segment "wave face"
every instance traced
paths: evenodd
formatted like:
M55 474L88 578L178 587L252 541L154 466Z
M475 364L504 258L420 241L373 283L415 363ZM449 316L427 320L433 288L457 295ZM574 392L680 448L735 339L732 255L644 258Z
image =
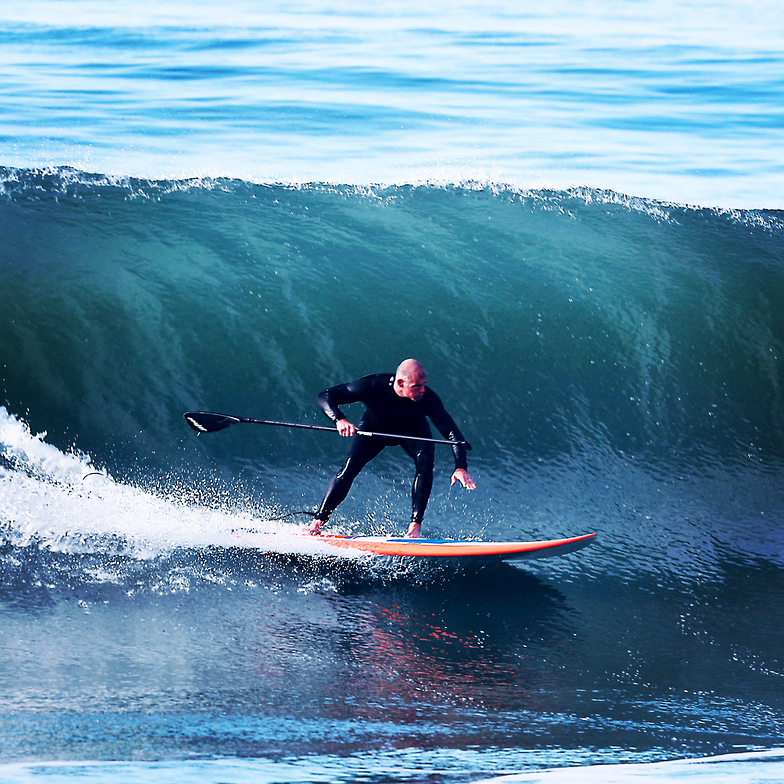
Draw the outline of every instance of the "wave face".
M666 534L688 542L694 525L702 531L685 556L703 562L706 536L739 548L762 548L782 504L779 478L784 460L782 219L778 213L699 210L635 200L604 192L518 192L467 187L359 189L315 185L297 188L228 181L111 181L66 170L48 173L6 170L1 208L3 391L8 409L62 451L80 450L118 478L163 483L197 475L202 491L219 481L244 486L248 496L312 509L345 446L329 435L289 429L242 427L197 439L181 418L185 410L210 410L274 420L328 425L314 401L320 388L371 372L392 370L403 357L416 356L427 366L432 384L473 443L472 466L487 490L469 504L446 492L435 492L430 523L441 535L459 526L499 538L598 527L624 541L622 549L646 548L641 564L651 564L650 538ZM367 481L374 483L341 507L349 521L390 510L405 517L408 467L385 455ZM629 544L629 525L641 527Z
M422 737L427 765L468 744L482 753L455 763L455 780L540 765L651 760L775 745L784 724L780 682L784 436L784 222L780 213L691 209L595 191L518 191L480 187L284 187L229 180L179 181L114 180L73 171L6 170L0 204L0 341L3 407L0 411L0 611L9 632L3 646L9 737L21 737L28 710L44 721L45 752L31 738L3 748L7 759L123 759L134 755L110 730L83 746L54 730L59 714L39 698L42 687L75 719L97 709L145 736L153 758L186 758L195 746L208 755L323 754L338 762L356 752L355 727L388 750ZM582 553L479 579L380 570L356 574L238 550L230 529L316 507L346 445L330 433L247 425L196 437L182 412L199 409L283 421L327 425L314 399L322 387L394 366L415 355L473 446L469 466L479 486L472 494L449 489L450 455L439 450L427 534L529 540L598 531L599 542ZM354 532L401 531L407 519L410 467L401 450L389 450L367 469L333 519L338 529ZM300 721L304 707L336 729L329 741L282 733L277 715ZM81 681L60 678L55 663L31 680L27 651L12 641L31 637L33 649L54 663L63 649ZM498 749L571 749L566 757L522 761ZM220 733L199 725L204 705L233 718ZM303 547L300 537L281 537L284 554ZM150 705L166 706L148 738ZM106 661L105 673L92 685L94 656ZM337 680L314 680L311 666L327 668ZM183 659L171 671L171 632ZM246 730L264 737L243 747ZM290 534L292 521L268 523ZM270 725L248 724L261 711Z
M9 409L22 413L60 445L75 445L119 467L143 449L153 451L152 463L177 463L185 441L180 414L195 407L322 423L313 396L325 385L394 366L401 357L418 355L430 370L431 381L475 442L475 457L496 474L532 470L534 465L568 461L595 472L629 463L664 481L718 473L762 475L779 469L784 453L782 390L782 223L779 213L696 210L634 200L599 192L513 192L461 187L366 190L320 186L293 188L226 182L109 182L72 173L5 172L1 213L3 389ZM310 441L297 432L205 441L202 450L227 460L284 466L333 449L323 437Z

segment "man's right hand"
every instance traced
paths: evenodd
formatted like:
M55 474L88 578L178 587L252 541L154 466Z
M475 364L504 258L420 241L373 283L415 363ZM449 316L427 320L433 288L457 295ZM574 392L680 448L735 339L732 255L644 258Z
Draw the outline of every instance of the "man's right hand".
M337 421L336 425L337 429L341 436L348 437L356 435L356 428L349 420L344 418Z

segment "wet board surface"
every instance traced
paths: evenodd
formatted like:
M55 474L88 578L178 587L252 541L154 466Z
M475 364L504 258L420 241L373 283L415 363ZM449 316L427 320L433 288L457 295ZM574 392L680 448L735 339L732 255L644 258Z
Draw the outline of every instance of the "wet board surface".
M400 556L430 558L442 558L497 557L503 560L534 559L568 554L587 546L595 540L597 534L593 533L567 538L523 542L519 541L496 542L479 540L415 539L404 537L388 537L324 534L316 536L302 533L308 540L325 544L335 548L357 551L378 556ZM251 529L237 529L233 533L262 549L275 543L276 533Z

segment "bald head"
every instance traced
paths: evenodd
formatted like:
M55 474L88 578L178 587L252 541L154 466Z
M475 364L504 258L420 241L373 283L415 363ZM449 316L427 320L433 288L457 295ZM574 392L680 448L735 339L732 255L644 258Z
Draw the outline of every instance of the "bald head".
M395 377L394 386L394 390L400 397L404 397L412 400L417 401L424 395L427 378L426 372L422 365L415 359L406 359L398 366Z
M415 359L410 358L401 362L396 371L396 378L402 378L409 379L418 376L424 376L426 379L426 372L423 366Z

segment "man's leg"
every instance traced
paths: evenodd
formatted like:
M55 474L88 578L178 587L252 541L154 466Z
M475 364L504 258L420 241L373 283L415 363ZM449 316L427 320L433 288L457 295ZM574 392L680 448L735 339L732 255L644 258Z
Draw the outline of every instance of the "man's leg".
M311 533L318 534L323 526L327 523L330 515L346 497L354 480L367 463L378 455L387 444L383 439L357 435L353 437L348 457L344 465L331 481L320 507L312 523L307 529Z
M415 462L415 475L412 490L412 512L411 523L406 535L417 539L421 532L421 526L427 504L431 493L433 482L434 454L434 445L430 443L424 444L413 442L403 442L403 448Z

